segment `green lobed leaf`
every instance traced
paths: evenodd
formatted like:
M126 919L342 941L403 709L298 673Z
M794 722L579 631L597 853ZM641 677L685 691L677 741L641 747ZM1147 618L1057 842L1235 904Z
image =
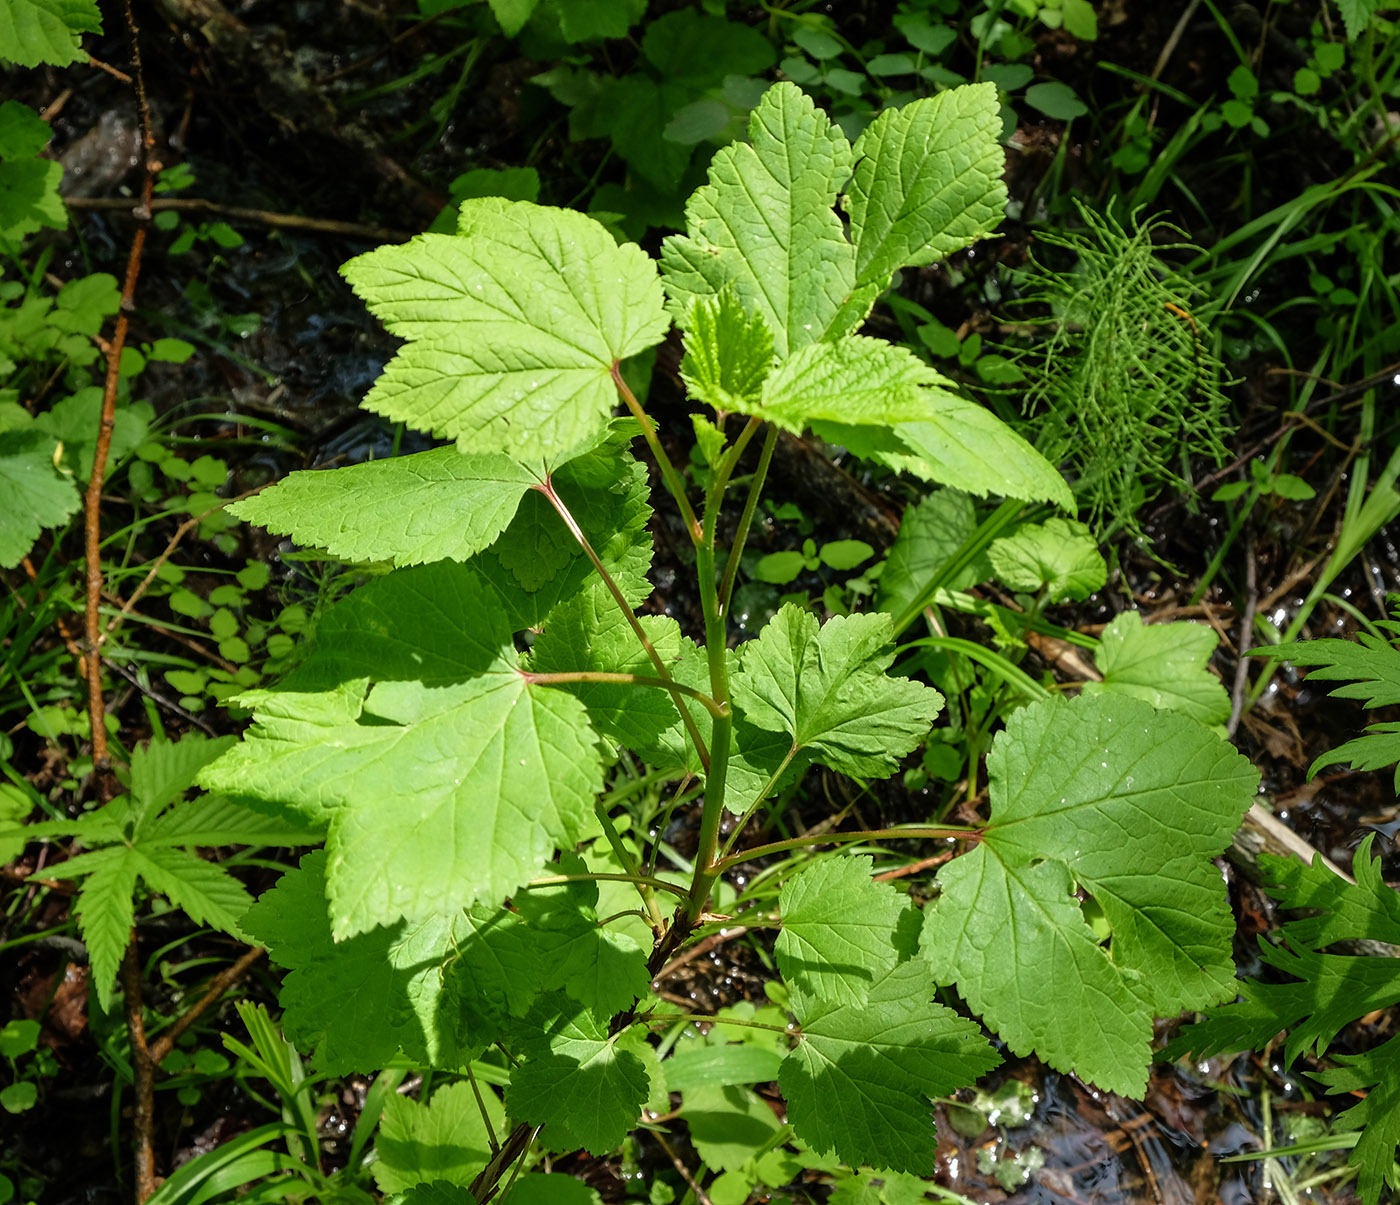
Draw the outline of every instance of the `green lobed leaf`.
M661 265L669 306L679 322L685 322L694 302L732 286L744 307L762 314L780 358L823 338L854 285L854 253L833 204L852 167L852 150L842 131L793 84L781 82L768 90L749 119L749 144L735 144L717 151L709 169L709 183L692 194L686 206L686 235L668 237L662 246Z
M1344 743L1318 757L1309 768L1309 774L1314 775L1323 769L1335 765L1349 765L1359 771L1377 771L1391 766L1395 767L1394 779L1396 792L1400 795L1400 723L1390 722L1369 725L1364 735Z
M988 551L992 567L998 579L1011 589L1037 593L1043 587L1048 601L1082 600L1103 587L1107 577L1107 566L1088 527L1074 520L1053 518L1042 524L1026 524L1013 534L993 541Z
M1234 926L1212 858L1226 848L1257 787L1258 772L1208 729L1183 716L1158 712L1134 698L1102 696L1034 703L1015 714L995 740L988 761L992 818L978 846L939 871L940 896L926 908L922 947L939 983L956 982L962 995L1018 1054L1034 1050L1046 1063L1130 1096L1145 1086L1152 1018L1219 1002L1236 992L1229 940ZM1094 899L1111 927L1108 945L1101 944L1073 893L1077 887Z
M196 734L187 734L178 741L154 740L133 750L131 760L131 792L135 805L134 813L140 817L152 817L164 806L182 797L193 785L199 771L234 744L234 737L209 738ZM212 840L200 841L192 840L187 843L210 845L238 842L238 837L224 841Z
M442 972L444 1009L455 1009L461 1018L462 1030L475 1045L503 1040L515 1021L526 1014L541 990L543 966L536 938L519 914L509 909L477 905L467 909L454 925L452 957Z
M239 921L252 903L252 899L238 881L224 869L182 850L150 845L139 845L125 852L136 871L149 887L165 895L197 923L211 925L241 940L247 940Z
M492 1130L488 1125L471 1084L463 1081L441 1085L425 1104L393 1093L387 1099L375 1142L374 1178L381 1192L399 1192L421 1184L446 1183L465 1189L492 1157L491 1136L505 1129L504 1111L496 1094L487 1085L480 1090Z
M1206 1010L1202 1019L1185 1029L1163 1052L1169 1059L1193 1052L1203 1058L1264 1045L1286 1028L1285 1058L1290 1062L1306 1052L1321 1054L1346 1025L1369 1012L1400 1002L1400 966L1391 958L1318 953L1337 942L1363 940L1400 944L1400 895L1382 879L1380 860L1372 857L1373 834L1366 835L1353 860L1354 884L1340 877L1317 858L1308 866L1290 858L1262 855L1260 861L1266 887L1285 910L1306 910L1307 915L1287 921L1276 933L1281 945L1259 939L1263 962L1292 977L1292 981L1243 979L1240 1001Z
M706 1166L718 1171L736 1171L771 1143L781 1126L770 1106L751 1090L739 1085L706 1085L693 1088L685 1094L681 1115L686 1121L692 1143Z
M813 864L785 882L778 895L782 925L774 950L785 983L790 986L795 1009L808 1001L859 1005L868 995L872 983L883 978L899 960L911 957L918 945L918 914L909 899L891 886L872 882L873 861L867 856L837 856Z
M972 1083L1001 1062L976 1025L933 1001L927 968L915 960L893 967L871 985L867 997L858 1003L812 1000L798 1016L802 1031L800 1043L781 1064L778 1083L788 1104L788 1117L798 1137L819 1152L833 1151L851 1165L868 1164L916 1174L932 1174L937 1160L930 1097L949 1094Z
M515 37L529 20L539 0L489 0L492 13L506 37Z
M835 423L847 427L888 427L898 423L928 418L933 393L924 386L946 384L946 380L906 349L878 339L853 336L801 348L784 360L765 381L757 405L737 398L734 408L758 416L796 434L820 423Z
M62 230L67 224L67 213L59 192L63 169L59 163L39 157L51 137L51 127L34 111L18 101L8 100L0 104L0 236L14 242L44 226ZM0 27L4 20L3 2L0 2Z
M684 1092L703 1085L760 1084L776 1079L781 1059L777 1053L752 1044L731 1043L722 1045L685 1049L669 1057L661 1064L668 1092Z
M103 1012L109 1012L115 996L118 969L130 938L134 915L133 896L137 880L137 868L121 848L99 851L102 859L86 877L74 903L78 918L78 929L88 952L92 983Z
M514 898L515 907L528 923L541 987L546 990L562 990L589 1009L598 1021L605 1021L648 994L650 983L646 955L634 939L624 933L600 926L597 910L598 884L586 880L520 891ZM582 860L571 855L562 858L558 873L579 873L588 871ZM544 873L556 873L553 866Z
M463 1031L455 995L445 990L443 971L459 944L471 941L471 927L438 915L415 926L403 923L336 942L332 936L326 896L326 852L317 851L302 858L298 868L285 872L272 889L264 893L242 919L244 926L256 941L268 948L271 960L289 971L279 993L286 1035L302 1049L313 1049L317 1065L331 1075L377 1071L403 1052L432 1066L454 1066L471 1057L471 1044L485 1044L485 1038Z
M494 904L535 874L557 848L573 846L603 781L596 738L582 703L562 691L531 685L519 670L508 623L472 567L445 561L396 572L357 591L326 614L312 650L293 677L278 688L242 696L256 708L255 722L242 743L203 772L200 779L211 789L290 803L313 822L328 819L333 930L338 939L402 918L418 921L466 907L479 898Z
M726 778L725 807L731 814L741 814L752 804L791 751L791 741L783 733L764 730L736 712L732 724L730 754ZM672 769L704 779L702 764L677 715L672 726L648 743L635 749L639 756L658 769ZM670 668L675 681L706 693L711 689L706 652L682 635L680 655ZM711 738L712 719L699 702L688 700L684 702L708 746ZM810 763L811 758L801 752L792 758L775 785L775 790L794 780ZM738 672L738 655L731 650L727 654L731 681Z
M1271 655L1284 657L1296 665L1314 667L1308 675L1308 681L1341 681L1349 683L1329 692L1336 697L1361 700L1366 708L1372 708L1400 703L1400 650L1381 637L1367 632L1359 632L1356 640L1322 639L1272 647L1266 651Z
M326 471L297 471L256 495L227 508L233 516L349 561L389 561L401 567L442 559L467 560L490 545L509 525L523 496L541 479L520 463L500 453L464 454L451 447Z
M342 270L354 289L393 333L410 341L393 359L364 401L366 409L461 442L464 452L507 452L518 459L554 461L604 428L618 396L610 374L613 363L659 343L668 326L655 265L636 245L618 246L604 227L581 213L498 198L474 198L462 203L458 235L423 234L404 246L383 247L353 260Z
M663 79L687 83L697 92L723 83L726 76L755 76L767 71L777 61L773 45L760 30L705 13L684 9L662 15L649 22L642 40L642 54Z
M1400 702L1400 650L1382 637L1361 631L1356 640L1320 639L1254 651L1287 658L1295 665L1318 667L1309 672L1307 681L1342 681L1348 683L1329 692L1334 696L1361 700L1370 709ZM1396 790L1400 794L1400 726L1391 721L1369 725L1365 734L1320 755L1309 768L1309 777L1332 765L1351 765L1358 770L1371 771L1395 765Z
M607 134L616 152L640 178L661 194L673 194L679 190L692 156L692 147L665 136L674 114L695 96L689 88L669 81L658 82L642 72L632 72L620 77L593 76L593 120L600 134ZM576 127L571 117L571 131Z
M651 514L646 467L635 460L626 446L631 427L624 423L609 432L592 450L573 459L553 474L551 483L630 605L637 607L652 593L647 575L651 566L652 540L647 527ZM494 590L497 608L515 630L540 627L555 606L590 587L597 580L591 562L542 493L533 490L525 495L514 518L493 544L472 563Z
M995 84L981 83L956 88L880 113L856 142L854 175L845 199L856 256L856 289L884 290L895 270L908 266L927 266L992 234L1004 214L1007 193L1003 180L1004 154L1001 147L1002 118Z
M1397 1167L1397 1149L1400 1145L1400 1037L1393 1037L1379 1047L1354 1055L1336 1055L1340 1067L1311 1074L1335 1095L1344 1093L1362 1097L1361 1101L1335 1119L1334 1128L1359 1131L1359 1138L1348 1161L1351 1166L1359 1168L1358 1187L1363 1205L1379 1205L1383 1190L1400 1191L1400 1171Z
M754 725L791 736L793 745L840 772L862 776L886 777L897 768L898 761L922 740L944 703L937 691L906 679L889 677L885 672L892 661L890 616L882 614L835 617L819 627L816 617L787 603L757 637L740 647L738 672L733 677L733 696L743 716Z
M1224 723L1230 712L1230 700L1222 684L1206 667L1219 639L1213 630L1202 624L1179 622L1146 625L1137 611L1127 611L1115 617L1104 629L1094 659L1105 681L1084 683L1083 694L1120 693L1139 698L1158 709L1176 711L1208 725Z
M235 844L254 846L303 846L316 843L325 834L317 827L296 824L284 817L262 813L217 795L202 795L167 810L155 820L141 827L140 836L143 845L213 846Z
M1374 16L1384 7L1383 0L1338 0L1338 10L1343 20L1348 41L1354 41L1365 29Z
M572 43L603 39L625 37L632 26L642 18L646 8L646 0L586 0L582 3L572 0L542 0L546 5L555 9L563 36Z
M54 467L53 456L56 444L53 438L38 429L0 431L0 568L13 568L27 555L43 529L63 524L78 509L81 499L73 481L59 473Z
M60 400L36 417L34 427L52 435L62 446L60 467L81 481L89 480L92 471L103 405L103 391L95 386L87 386ZM65 286L54 315L56 319L65 313L73 325L86 333L96 333L101 324L100 314L109 295L106 287L115 281L103 274L102 279L86 277ZM119 405L115 412L109 452L109 465L122 460L145 440L153 411L148 402ZM64 311L64 300L72 301L72 308Z
M534 673L592 671L657 676L657 670L603 582L595 581L589 588L551 610L543 634L532 647L527 668ZM582 701L596 730L613 742L635 748L644 747L678 722L678 713L668 693L658 687L580 681L557 687ZM678 622L666 616L642 616L638 620L658 654L669 664L679 659L682 644Z
M475 1197L465 1189L444 1181L415 1184L403 1192L384 1197L385 1205L478 1205Z
M760 311L745 308L734 289L727 286L715 295L694 298L685 322L685 354L680 367L681 376L691 396L719 411L742 410L757 403L773 362L773 337Z
M921 421L898 424L890 435L877 440L862 440L860 433L838 424L818 424L814 429L818 435L895 469L981 496L995 494L1031 501L1049 501L1071 512L1074 508L1073 495L1060 473L1035 449L992 412L974 402L940 390L928 390L928 415Z
M636 1124L649 1094L652 1074L659 1074L653 1050L636 1028L610 1038L606 1025L586 1013L568 1017L541 1016L536 1036L525 1041L526 1061L514 1070L507 1099L510 1115L534 1125L546 1125L545 1141L561 1150L581 1147L596 1156L611 1152Z
M537 1173L520 1176L501 1199L501 1205L601 1205L601 1200L596 1191L575 1177L559 1173Z
M102 25L96 0L0 0L0 45L3 49L3 57L23 67L32 68L44 63L62 66L87 60L79 39L83 33L101 33Z
M39 114L19 101L7 100L0 104L0 159L9 161L36 156L44 150L52 136L52 128Z

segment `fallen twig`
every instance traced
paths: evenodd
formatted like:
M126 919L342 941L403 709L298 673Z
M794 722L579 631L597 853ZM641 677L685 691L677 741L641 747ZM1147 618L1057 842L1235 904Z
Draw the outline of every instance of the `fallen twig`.
M120 367L149 223L154 177L160 166L155 157L155 142L141 65L138 30L130 0L123 0L123 12L131 42L133 71L144 155L141 220L133 236L116 322L107 355L107 369L97 441L85 501L85 563L86 567L85 658L95 786L102 803L111 798L113 787L105 724L105 702L102 694L100 608L103 584L103 571L100 548L101 497L115 420L116 396L120 378Z
M284 228L359 238L374 242L403 242L413 237L412 233L358 223L228 205L204 198L166 198L153 199L148 206L152 213L167 211L205 213L209 215L253 222L276 228ZM64 197L64 203L69 209L140 212L130 198L106 198Z
M1231 696L1231 712L1225 728L1230 739L1234 738L1242 715L1245 694L1249 684L1249 663L1245 654L1253 642L1251 634L1258 604L1257 569L1253 532L1247 531L1245 545L1246 602L1241 622L1235 674Z

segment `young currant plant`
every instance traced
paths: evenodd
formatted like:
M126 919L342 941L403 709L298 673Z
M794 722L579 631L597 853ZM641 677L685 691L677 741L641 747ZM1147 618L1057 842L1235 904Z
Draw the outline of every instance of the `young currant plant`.
M741 552L780 430L812 433L893 468L977 494L1072 505L1064 479L1022 439L904 349L855 333L898 268L928 264L993 232L1005 205L995 88L965 86L881 115L854 145L794 85L775 85L754 112L749 142L721 150L657 263L579 213L489 198L466 201L456 235L432 234L352 260L345 275L404 345L364 402L370 410L456 441L455 447L289 479L236 507L237 515L344 558L391 561L396 568L328 611L305 658L281 685L241 696L256 718L244 740L201 773L202 784L325 828L325 842L250 909L242 923L289 972L282 991L285 1030L330 1073L374 1070L397 1056L453 1070L495 1046L509 1063L502 1110L513 1125L465 1185L483 1202L537 1138L549 1149L612 1150L665 1084L648 1033L655 974L709 922L712 891L728 867L818 841L812 837L741 849L720 837L725 812L744 820L809 765L867 778L888 776L927 735L944 701L933 688L889 674L897 619L880 612L827 620L785 605L756 638L731 649L727 614ZM971 851L947 865L923 913L858 856L813 861L782 886L776 956L797 1028L777 1076L798 1138L847 1162L927 1175L935 1157L929 1097L972 1083L1000 1060L976 1024L933 999L951 985L1009 1045L1120 1093L1144 1087L1153 1015L1214 1004L1234 993L1225 891L1209 859L1225 847L1257 785L1252 768L1200 723L1106 689L1091 698L1042 700L1018 711L991 749L989 823L826 835L820 841L963 838ZM695 871L683 882L654 873L613 824L604 773L621 745L659 771L704 782ZM674 321L684 333L683 381L722 438L696 504L621 367L663 339ZM652 591L647 474L630 449L643 440L691 537L705 624L699 645L670 618L636 613ZM742 455L759 448L731 547L718 545L720 510Z

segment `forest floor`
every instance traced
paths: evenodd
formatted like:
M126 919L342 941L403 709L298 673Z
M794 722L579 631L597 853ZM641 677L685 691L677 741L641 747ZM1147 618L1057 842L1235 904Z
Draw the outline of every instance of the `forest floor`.
M619 170L604 146L568 140L567 117L529 81L547 66L502 39L478 56L446 109L435 110L460 61L402 83L420 64L458 49L445 22L408 20L407 7L315 0L230 6L228 27L210 32L210 5L174 0L142 14L145 76L162 159L192 172L177 230L158 237L140 275L133 327L142 340L178 333L199 347L186 363L152 365L141 386L166 428L195 453L213 451L230 464L230 497L298 468L352 463L422 447L357 406L396 346L353 296L337 268L356 254L426 227L449 202L447 183L463 164L538 167L554 202L567 204L580 177ZM1284 416L1291 379L1275 353L1245 347L1228 362L1232 423L1224 466L1245 464L1295 428L1287 468L1317 486L1311 500L1272 497L1236 531L1202 488L1145 500L1142 540L1115 537L1109 584L1084 603L1054 609L1053 622L1093 636L1120 610L1207 622L1221 637L1213 665L1240 707L1234 742L1259 767L1274 817L1344 870L1363 835L1375 831L1385 877L1400 878L1399 813L1389 775L1332 770L1309 779L1310 762L1362 728L1365 713L1285 668L1249 707L1238 653L1256 642L1242 626L1259 613L1283 630L1303 605L1345 520L1347 483L1361 438L1350 410L1312 431ZM1338 1108L1274 1049L1236 1058L1156 1067L1141 1102L1098 1092L1031 1059L1010 1059L985 1086L1004 1106L996 1126L971 1125L939 1106L940 1185L976 1202L1235 1203L1289 1199L1298 1166L1221 1160L1323 1132ZM129 1101L115 1085L109 1045L94 1041L85 970L64 936L69 897L20 880L43 875L32 851L11 868L0 935L0 995L11 1015L41 1020L49 1070L39 1106L6 1120L6 1164L54 1205L126 1200L131 1186L118 1181ZM71 230L50 236L48 271L60 279L101 269L120 276L134 228L130 203L142 174L136 114L122 81L85 67L16 74L9 92L47 114L71 203ZM1105 187L1089 120L1065 125L1024 108L1007 177L1022 215L973 259L907 274L903 291L963 335L997 325L979 281L1029 254L1032 211L1053 197L1099 200ZM1044 33L1038 54L1082 95L1109 107L1104 61L1193 95L1222 93L1233 62L1220 26L1203 8L1189 21L1164 68L1157 61L1186 6L1103 5L1096 45ZM792 443L779 452L772 503L794 503L817 542L859 534L879 551L889 546L908 495L903 486L847 473L838 450ZM1194 209L1167 192L1155 203L1199 246L1221 237L1211 220L1242 205L1256 215L1345 168L1334 141L1317 131L1276 156L1198 168ZM226 1076L194 1080L194 1091L159 1094L157 1160L168 1169L266 1120L266 1109ZM182 552L192 580L259 560L272 570L248 612L267 615L327 587L322 573L263 532L240 528L236 549L192 537ZM1400 589L1400 534L1383 525L1332 583L1306 623L1306 636L1352 634L1356 609L1383 619L1386 593ZM763 995L764 959L737 939L680 966L665 991L708 1008ZM192 968L232 958L228 941L193 940L175 912L148 922L148 992L157 1008ZM153 705L170 735L194 728L234 731L234 720L129 686L111 708L127 740L149 733ZM18 712L2 716L24 775L39 791L59 796L76 746L45 743ZM1256 939L1274 924L1274 904L1237 865L1222 862L1236 916L1238 965L1257 968ZM321 1123L326 1166L340 1158L368 1085L353 1079L327 1089ZM676 388L677 348L662 349L651 405L683 461L691 431ZM658 519L658 589L649 608L689 621L697 604L681 587L676 536ZM866 827L909 818L930 797L895 780L863 801ZM586 1179L607 1202L627 1200L631 1173L609 1159L556 1165ZM1305 260L1281 263L1248 304L1258 310L1309 287ZM840 810L839 785L813 774L797 806L808 827ZM1395 1031L1393 1012L1352 1027L1336 1049L1367 1048ZM190 658L192 637L162 631L158 607L142 637L150 650ZM129 58L115 15L92 53L118 67ZM793 546L793 528L770 518L755 536L760 553ZM239 988L248 998L276 1002L275 972L259 966ZM1324 1178L1295 1199L1347 1202L1351 1189ZM1034 671L1071 672L1048 644L1028 653ZM238 1023L227 1002L208 1017L208 1039ZM888 21L879 6L851 6L853 24ZM669 1157L650 1147L641 1167L670 1170ZM1345 1161L1345 1151L1309 1165L1320 1174ZM1234 480L1199 460L1192 476ZM254 892L272 877L254 867L246 878ZM196 237L178 253L169 244L184 230ZM1164 104L1162 123L1190 118ZM1366 439L1395 441L1392 423ZM792 585L820 593L825 578Z

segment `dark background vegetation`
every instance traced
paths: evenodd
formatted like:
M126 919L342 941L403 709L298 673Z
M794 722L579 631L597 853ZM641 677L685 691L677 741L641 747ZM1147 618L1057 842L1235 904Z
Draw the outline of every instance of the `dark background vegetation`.
M1390 521L1367 533L1319 599L1308 595L1356 515L1347 502L1358 476L1382 474L1396 448L1400 261L1393 207L1400 47L1382 37L1348 43L1331 5L1110 2L1098 5L1092 40L1001 6L870 3L729 5L727 15L772 46L762 79L816 70L807 87L854 129L883 107L942 81L874 71L879 56L910 51L894 18L926 12L957 27L959 37L931 64L965 79L981 73L1007 83L1009 216L999 236L951 263L904 274L899 295L925 312L883 304L871 320L883 335L906 338L988 404L1020 421L1023 386L1001 384L979 354L1034 354L1016 292L1029 259L1072 268L1038 233L1082 225L1073 203L1165 214L1187 248L1162 255L1200 289L1192 322L1223 367L1225 457L1178 462L1178 480L1121 505L1108 532L1113 571L1105 591L1053 618L1091 634L1120 610L1207 622L1223 635L1215 666L1240 703L1237 743L1260 767L1281 819L1342 866L1370 830L1393 878L1398 817L1389 778L1334 770L1308 781L1306 766L1364 723L1360 709L1327 697L1285 668L1252 700L1253 678L1237 678L1238 649L1265 640L1247 616L1281 631L1306 607L1305 636L1348 634L1385 615L1385 593L1400 587L1400 555ZM135 390L153 404L165 446L226 462L220 496L235 496L295 468L352 462L421 446L356 406L395 347L336 274L349 257L434 223L465 171L534 168L541 202L591 209L654 251L714 146L701 141L668 190L649 177L635 110L578 80L660 79L642 49L648 25L691 5L655 0L627 35L573 42L537 29L506 39L480 3L452 9L402 0L167 0L135 6L160 162L193 175L175 197L206 200L151 237L132 314L134 338L183 337L197 349L185 364L151 364ZM1025 1084L1029 1124L964 1134L939 1116L945 1185L976 1201L1243 1201L1276 1199L1258 1164L1222 1164L1218 1158L1325 1128L1333 1106L1268 1050L1235 1061L1159 1069L1143 1103L1102 1096L1029 1060L1009 1062L996 1079ZM0 1126L0 1166L25 1199L57 1203L125 1200L130 1095L121 1017L94 1015L67 894L44 886L42 846L30 846L0 883L0 1015L42 1022L40 1055L12 1073L37 1079L39 1103ZM185 580L153 589L125 633L108 691L117 734L128 749L153 732L236 731L241 719L165 673L225 666L207 615L181 611L180 584L201 597L252 562L271 569L236 610L239 628L264 631L250 663L276 672L278 618L334 595L347 579L258 530L199 528L178 551ZM47 113L72 222L29 245L56 281L124 267L143 170L136 110L127 84L90 65L10 72L3 91ZM56 808L75 815L92 797L91 757L79 726L54 741L30 720L33 707L81 710L84 690L71 655L81 532L50 531L25 566L3 575L12 616L49 598L55 619L27 647L29 697L7 687L0 700L7 761ZM907 482L846 469L839 450L783 442L757 554L855 536L883 551L913 490ZM240 1029L228 1000L189 1031L178 1072L157 1093L157 1167L163 1174L267 1118L232 1074L218 1035ZM173 1014L241 951L174 912L147 911L139 924L148 1006ZM765 958L739 940L688 963L666 989L708 1007L762 996ZM568 1162L607 1201L646 1200L649 1182L681 1184L666 1156L644 1137L629 1159ZM368 1084L326 1083L319 1120L325 1170L341 1161ZM679 462L692 439L676 375L678 347L660 352L649 401ZM895 779L861 801L867 826L913 819L944 798L938 785ZM694 621L676 534L659 519L656 609ZM1258 966L1253 942L1273 921L1269 898L1230 868L1241 966ZM1311 493L1216 501L1219 485L1252 480L1250 463L1303 480ZM842 811L841 786L813 774L792 807L806 826ZM96 59L126 71L132 55L115 6L86 45ZM109 553L137 565L158 556L179 525L172 515ZM1053 116L1027 100L1028 81L1062 83L1083 104ZM988 1161L1038 1149L1045 1159L1025 1184L999 1183ZM114 526L153 508L118 479L106 508ZM822 603L844 576L820 568L783 587ZM1343 1050L1390 1036L1395 1018L1382 1014L1344 1036ZM274 1004L274 971L261 965L233 993ZM275 873L252 861L239 873L256 893ZM984 36L995 8L1019 41ZM1060 668L1049 647L1028 653L1034 672ZM842 40L839 55L816 58L814 33ZM793 1191L824 1200L816 1179ZM1350 1199L1327 1182L1316 1197ZM781 592L758 584L755 606Z

